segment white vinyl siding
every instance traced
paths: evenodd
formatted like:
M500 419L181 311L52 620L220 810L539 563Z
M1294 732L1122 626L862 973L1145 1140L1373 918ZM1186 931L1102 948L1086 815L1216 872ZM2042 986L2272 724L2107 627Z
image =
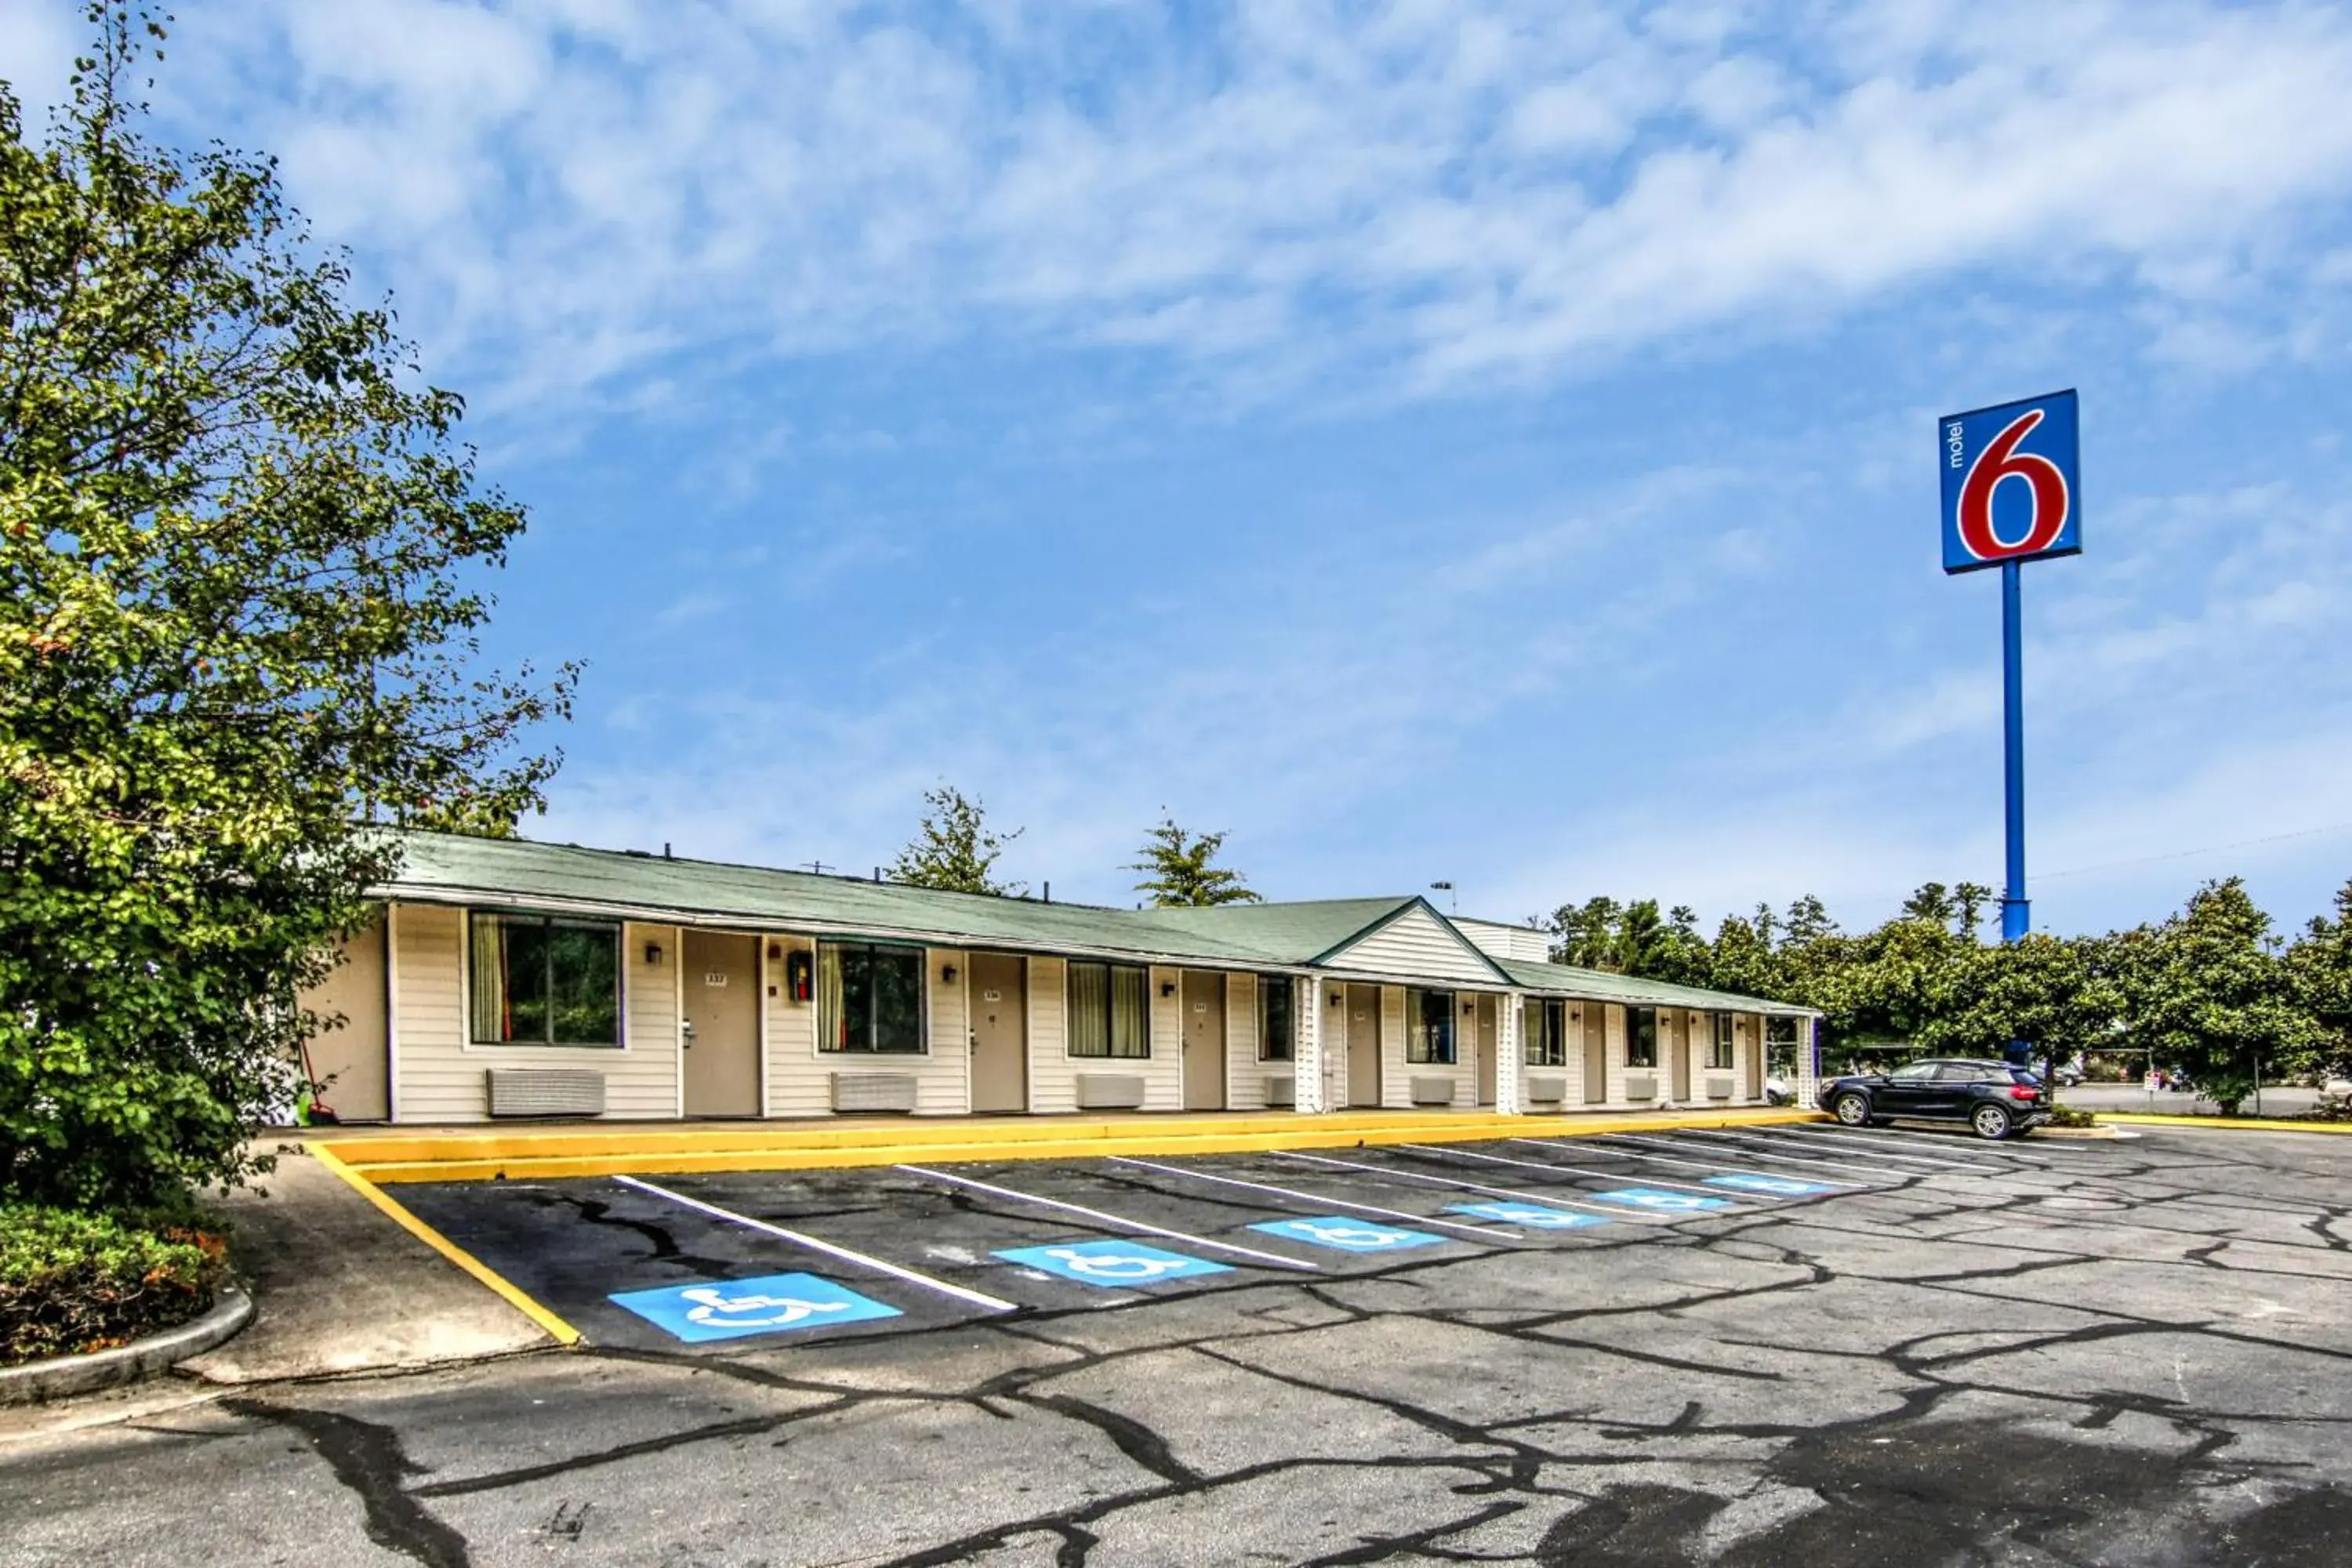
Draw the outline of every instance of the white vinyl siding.
M620 1049L502 1045L468 1048L463 910L450 906L404 904L395 921L394 1003L399 1115L403 1123L467 1122L488 1120L486 1068L586 1067L604 1073L607 1118L674 1118L679 1114L676 969L678 934L672 927L629 924L623 926L623 1042ZM647 963L646 944L660 948L660 963Z
M761 936L764 982L776 994L766 996L769 1051L769 1115L774 1119L832 1116L835 1073L906 1075L916 1079L916 1115L962 1114L969 1107L969 1047L966 1036L966 954L957 950L928 949L923 953L928 1051L919 1053L821 1052L816 1047L818 1004L794 1001L786 994L786 977L793 952L814 953L814 945L807 937L770 934ZM949 965L957 969L957 980L949 984L940 977Z
M1250 973L1231 973L1226 980L1226 1104L1233 1110L1265 1109L1266 1077L1289 1073L1289 1061L1259 1061L1258 1015L1259 977Z
M1456 982L1482 987L1498 984L1496 973L1486 958L1456 931L1425 909L1416 907L1324 961L1328 967L1341 971L1438 983Z

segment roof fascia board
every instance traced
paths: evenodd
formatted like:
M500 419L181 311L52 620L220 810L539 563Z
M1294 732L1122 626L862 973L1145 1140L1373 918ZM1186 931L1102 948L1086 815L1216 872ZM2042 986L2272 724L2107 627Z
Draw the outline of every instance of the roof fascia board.
M511 890L476 889L438 886L425 889L393 885L371 890L369 897L390 902L425 903L457 908L498 908L598 916L646 924L663 924L803 936L890 940L945 949L989 951L1248 973L1304 975L1314 972L1303 965L1240 958L1219 958L1076 943L1052 943L835 921L825 921L745 914L741 911L615 903L553 895L518 895Z

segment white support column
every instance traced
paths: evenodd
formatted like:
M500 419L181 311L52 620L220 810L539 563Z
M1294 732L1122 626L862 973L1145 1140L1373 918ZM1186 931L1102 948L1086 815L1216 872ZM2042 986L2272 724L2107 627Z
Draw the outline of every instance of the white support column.
M1524 1053L1522 1046L1524 998L1519 993L1507 993L1497 1001L1496 1112L1507 1115L1521 1114L1525 1108L1524 1085Z
M1818 1085L1816 1063L1818 1020L1809 1017L1798 1019L1795 1072L1793 1086L1796 1106L1810 1109L1815 1106Z
M1294 1070L1294 1109L1299 1114L1321 1114L1328 1110L1325 1066L1324 987L1319 976L1301 976L1295 983L1295 1011L1297 1018Z

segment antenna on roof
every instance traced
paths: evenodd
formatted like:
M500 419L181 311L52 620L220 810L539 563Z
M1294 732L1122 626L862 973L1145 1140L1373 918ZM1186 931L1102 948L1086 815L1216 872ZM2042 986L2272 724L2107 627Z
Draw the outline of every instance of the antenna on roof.
M803 863L812 873L822 875L829 869L837 869L837 868L829 868L820 860Z
M1441 890L1449 894L1449 913L1458 913L1458 899L1454 897L1454 884L1450 880L1437 880L1429 884L1431 890Z

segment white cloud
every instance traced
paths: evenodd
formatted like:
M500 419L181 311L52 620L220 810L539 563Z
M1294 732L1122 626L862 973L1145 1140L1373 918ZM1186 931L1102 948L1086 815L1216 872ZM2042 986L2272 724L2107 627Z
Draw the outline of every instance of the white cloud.
M183 17L174 112L281 153L298 200L401 291L410 326L469 384L530 404L634 374L677 348L765 342L779 354L989 328L1167 349L1220 361L1246 386L1308 352L1328 369L1379 367L1392 392L1552 377L1712 323L1810 319L1977 268L2016 283L2124 277L2147 300L2195 300L2162 345L2174 359L2225 372L2277 349L2277 338L2232 332L2231 311L2266 282L2341 253L2329 206L2352 181L2352 23L2333 8L1931 3L1816 6L1793 16L1717 5L1651 5L1615 18L1534 0L1451 6L1234 6L1188 33L1152 8L997 5L961 20L875 5L773 6L529 0L474 7L427 0L244 0Z

